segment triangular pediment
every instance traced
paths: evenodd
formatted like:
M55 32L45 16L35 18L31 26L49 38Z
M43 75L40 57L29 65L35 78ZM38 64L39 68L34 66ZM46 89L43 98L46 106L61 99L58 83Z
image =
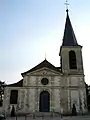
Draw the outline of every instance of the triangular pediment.
M25 75L30 74L36 72L36 71L42 71L43 74L44 70L49 70L49 71L52 71L58 73L62 72L60 71L60 68L56 67L46 60L46 59L43 61L41 63L29 70L23 73L20 74L24 77ZM43 71L42 70L43 70Z
M61 75L61 72L57 71L44 67L44 68L39 69L28 73L25 75L38 75L42 76L43 75L47 76L56 75Z

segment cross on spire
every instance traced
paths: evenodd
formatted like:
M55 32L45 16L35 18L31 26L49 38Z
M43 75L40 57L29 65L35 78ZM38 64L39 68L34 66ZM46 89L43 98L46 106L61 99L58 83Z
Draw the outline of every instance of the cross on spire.
M66 12L68 12L68 7L69 5L68 0L66 0L65 4L66 6Z

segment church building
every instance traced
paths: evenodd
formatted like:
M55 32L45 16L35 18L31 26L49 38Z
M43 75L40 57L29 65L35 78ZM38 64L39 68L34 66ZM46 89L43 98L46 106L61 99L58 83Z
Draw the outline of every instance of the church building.
M60 63L61 63L59 67L56 67L53 65L48 61L46 59L34 67L27 71L21 74L23 78L23 79L16 83L7 85L5 88L4 95L3 111L4 111L7 116L11 113L12 105L15 109L16 114L26 114L34 112L56 112L60 113L63 112L63 114L70 113L72 112L73 104L76 108L77 113L83 112L84 113L87 111L86 94L85 82L84 77L83 61L82 54L82 46L78 44L77 40L75 36L71 22L69 16L68 10L66 11L67 13L65 26L62 44L60 47L59 55L60 57Z

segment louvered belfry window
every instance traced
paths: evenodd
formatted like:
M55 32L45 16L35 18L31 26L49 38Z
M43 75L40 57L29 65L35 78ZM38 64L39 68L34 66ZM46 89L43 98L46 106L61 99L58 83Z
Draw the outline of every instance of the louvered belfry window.
M70 69L77 69L77 66L76 55L74 51L70 51L69 54L69 65Z
M18 96L18 90L11 90L10 97L10 104L17 104Z

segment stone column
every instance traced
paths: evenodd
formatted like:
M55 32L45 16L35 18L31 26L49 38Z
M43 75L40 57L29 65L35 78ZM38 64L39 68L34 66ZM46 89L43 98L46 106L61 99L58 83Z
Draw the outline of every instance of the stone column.
M53 111L54 109L54 97L53 96L54 90L55 89L51 88L50 93L50 111Z
M39 113L39 100L40 96L39 91L39 87L37 90L37 110Z
M26 94L25 96L26 93L24 88L22 91L22 105L21 105L24 111L25 111L26 105Z
M60 96L61 92L61 87L59 89L59 101L60 111L58 112L61 112L61 94ZM62 78L60 78L59 81L59 86L61 86L61 83Z
M30 95L28 87L26 90L26 108L28 113L29 111L29 106L30 108L29 101L29 97Z
M22 88L21 93L21 109L25 108L24 107L24 90Z
M59 102L60 110L61 108L61 98L60 93L61 95L60 91L61 93L61 89L59 89L59 99L60 97ZM60 111L61 113L61 110Z
M38 88L36 86L35 93L35 111L38 111Z
M38 77L36 77L35 86L36 84L35 96L35 102L36 100L35 107L35 111L38 111L39 110L38 107L39 96L38 91Z
M10 96L11 90L9 88L5 88L4 95L4 104L3 105L5 112L6 115L10 114L10 109L11 111L10 106Z
M67 80L68 84L67 88L68 86L68 109L71 113L72 109L72 104L71 101L72 103L71 98L71 88L70 90L71 82L71 78L68 77Z
M83 90L80 90L80 92L81 104L82 111L84 111L84 95Z
M70 105L71 107L70 102L70 90L68 88L68 111L70 111Z
M54 77L52 75L51 79L51 83L50 96L50 111L53 111L54 109L54 93L53 95L54 91L54 87L53 89L54 83Z

